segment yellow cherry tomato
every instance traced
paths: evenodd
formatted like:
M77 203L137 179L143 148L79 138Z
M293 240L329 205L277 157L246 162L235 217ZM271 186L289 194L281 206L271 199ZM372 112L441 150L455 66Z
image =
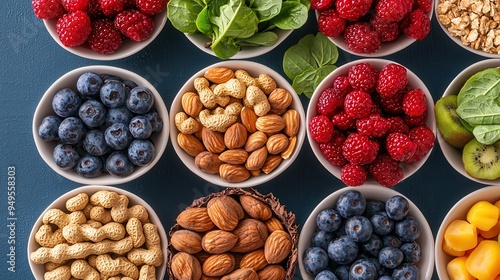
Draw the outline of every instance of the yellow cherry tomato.
M469 210L467 214L467 221L474 225L476 227L481 230L486 231L490 230L492 227L496 225L499 219L500 209L493 204L487 201L479 201L474 204Z
M453 220L447 227L444 234L444 239L447 245L456 251L465 251L476 247L477 243L477 230L475 226L466 221L462 220Z
M494 280L500 272L500 245L497 241L491 240L482 240L479 244L472 252L467 258L466 263L466 267L469 273L475 277L479 280Z
M466 268L466 263L467 257L456 257L447 264L447 272L450 279L451 280L475 280L476 278L469 273Z
M446 240L443 240L442 247L443 251L449 255L452 256L456 257L460 257L465 255L465 251L459 251L455 250L447 244Z
M478 228L478 233L483 237L486 239L491 239L497 237L500 233L500 219L490 230L486 231L480 230Z

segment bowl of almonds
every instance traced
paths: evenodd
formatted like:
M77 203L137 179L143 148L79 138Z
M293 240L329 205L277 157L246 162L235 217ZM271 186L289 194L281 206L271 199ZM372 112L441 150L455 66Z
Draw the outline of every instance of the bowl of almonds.
M305 114L300 99L286 79L272 69L256 62L233 60L210 65L194 74L179 91L171 106L170 117L172 145L182 162L194 173L210 183L224 187L253 187L264 183L276 177L292 164L301 149L305 136Z
M262 280L269 279L280 280L293 278L297 262L298 242L298 234L294 214L287 211L273 194L264 195L252 188L227 188L222 191L197 199L177 216L176 224L171 227L168 236L169 240L167 270L170 279L235 279Z

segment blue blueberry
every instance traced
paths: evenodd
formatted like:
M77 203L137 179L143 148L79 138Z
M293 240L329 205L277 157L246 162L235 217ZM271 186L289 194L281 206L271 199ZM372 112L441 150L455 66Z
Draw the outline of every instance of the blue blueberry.
M338 199L336 203L335 208L343 218L348 218L357 215L362 215L366 208L366 201L363 195L359 191L355 190L350 190L341 194Z
M378 260L378 258L372 258L374 257L368 259L368 260L373 263L376 269L378 277L379 276L384 275L386 272L386 268L382 266L381 265Z
M419 279L419 270L415 265L411 264L402 264L402 265L394 270L392 276L392 280L415 280Z
M385 212L378 212L373 215L370 220L373 226L373 231L377 234L383 236L381 235L386 235L393 231L394 227L394 222L393 220L389 218L388 214L384 211Z
M77 150L73 145L65 144L57 144L53 151L53 157L55 162L57 166L63 170L67 170L71 169L76 166L80 158L80 156Z
M306 271L310 274L315 276L316 275L327 268L329 263L328 254L322 249L318 247L309 247L305 252L305 254L303 260L304 267Z
M105 167L109 174L116 177L124 177L130 175L134 170L134 166L127 156L125 152L121 151L116 151L111 153L107 159Z
M316 221L317 227L321 230L328 232L333 232L335 231L341 226L342 222L342 218L336 210L329 208L322 210L318 213L316 217Z
M404 257L402 252L399 248L391 246L387 246L383 248L382 248L379 254L379 255L378 259L380 264L384 267L391 269L393 269L399 266L402 262Z
M46 116L42 121L38 128L38 133L39 137L46 141L51 141L60 139L59 138L58 133L58 129L60 124L62 121L61 117L55 116Z
M404 242L408 242L416 240L420 235L420 224L417 219L410 215L408 215L400 221L396 222L394 231L396 235L400 238L400 240Z
M383 242L383 246L391 246L399 248L402 244L402 242L399 237L394 234L395 233L391 233L383 236L381 236Z
M328 244L336 237L335 233L323 231L321 230L317 230L313 233L312 240L312 246L316 247L320 247L326 251L328 250Z
M67 88L63 88L57 92L54 96L52 100L52 107L55 113L59 116L65 118L65 117L74 116L78 114L79 107L81 106L82 102L80 95L75 92L71 89Z
M131 142L133 137L130 133L128 128L125 124L119 123L115 123L110 126L106 129L104 134L106 143L112 148L116 150L123 150L127 148Z
M341 265L337 267L334 272L336 276L337 276L339 280L349 280L349 277L350 265Z
M418 243L417 243L413 241L413 242L404 243L400 248L403 253L404 257L404 262L413 264L414 263L418 262L421 258L421 249Z
M121 106L125 104L127 97L127 93L126 93L124 84L122 82L114 80L107 80L103 85L100 90L100 98L103 104L107 106L112 108L116 108Z
M384 275L386 276L382 276L378 278L376 279L378 280L392 280L392 277L390 276Z
M123 83L125 87L125 91L127 92L127 95L131 90L132 89L138 86L137 85L135 82L134 82L130 80L124 80Z
M93 72L86 72L81 75L77 81L77 89L82 96L86 98L98 98L99 96L100 89L103 83L103 81L101 77L97 74Z
M152 126L153 130L153 132L158 132L162 130L163 126L163 121L157 112L153 109L147 113L142 116L146 117L149 120Z
M377 235L376 234L372 234L369 240L362 244L362 251L365 252L374 257L378 257L378 255L380 251L383 246L383 242L381 238Z
M332 271L328 270L324 270L322 271L316 275L315 280L338 280L338 279Z
M70 144L76 144L83 140L87 131L87 130L83 122L79 118L75 117L66 117L60 124L58 130L58 134L59 138L63 143Z
M366 202L366 208L364 213L362 214L365 216L369 218L370 218L376 213L383 211L385 211L385 202L378 200L371 200Z
M104 83L112 80L113 81L123 82L123 79L120 77L115 75L109 74L101 74L100 76Z
M328 246L328 256L334 261L339 264L347 264L351 263L355 259L358 254L359 248L357 243L351 238L347 236L342 236L332 241Z
M131 142L128 149L128 157L132 163L138 166L145 166L151 163L154 157L155 153L155 149L154 145L151 141L147 140L136 139Z
M366 259L360 259L352 263L352 264L350 268L349 277L350 280L374 280L377 276L377 271L375 265L370 261Z
M369 219L363 216L353 216L346 221L345 227L345 231L346 235L352 238L355 242L362 243L368 241L373 231L372 225Z
M402 219L408 214L409 210L409 204L408 200L400 195L395 195L387 200L386 203L385 208L388 215L391 219L396 220L400 220Z
M153 131L152 125L151 124L147 118L143 116L136 116L130 121L129 125L129 129L133 137L137 139L148 139L151 135Z
M134 88L130 91L129 95L126 101L126 105L128 109L134 113L139 114L146 114L152 107L154 103L154 96L152 91L145 87L139 86Z
M98 176L102 173L103 167L103 165L102 158L88 154L82 157L76 166L76 172L81 176L88 178L94 178Z
M112 108L108 108L106 118L104 124L104 128L106 128L113 124L118 123L122 123L126 125L128 125L133 117L133 113L124 106L120 106L122 107Z
M83 141L83 146L84 150L88 152L90 154L96 156L102 156L110 151L111 149L106 143L104 134L101 130L95 129L88 131Z
M82 121L88 126L94 128L92 127L97 127L101 125L105 122L107 113L106 107L100 102L94 99L91 99L84 102L80 107L79 112L79 116Z

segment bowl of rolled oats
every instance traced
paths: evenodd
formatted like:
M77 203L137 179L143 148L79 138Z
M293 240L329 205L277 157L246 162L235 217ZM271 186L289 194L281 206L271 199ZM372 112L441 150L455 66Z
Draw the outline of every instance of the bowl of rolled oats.
M435 10L439 24L445 33L458 45L471 52L484 57L493 58L500 58L500 2L496 1L482 0L478 1L470 0L435 0Z

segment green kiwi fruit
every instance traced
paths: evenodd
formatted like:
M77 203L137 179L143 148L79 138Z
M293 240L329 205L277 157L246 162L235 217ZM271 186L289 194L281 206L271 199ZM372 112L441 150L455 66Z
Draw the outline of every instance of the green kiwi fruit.
M471 176L475 178L489 180L494 180L500 177L500 140L491 145L487 145L480 143L475 138L465 145L463 150L462 157L463 162L466 172Z
M456 112L457 106L457 95L448 95L439 99L436 103L434 108L435 112L437 126L444 140L449 144L454 147L458 148L462 148L475 137L463 124L460 117Z

